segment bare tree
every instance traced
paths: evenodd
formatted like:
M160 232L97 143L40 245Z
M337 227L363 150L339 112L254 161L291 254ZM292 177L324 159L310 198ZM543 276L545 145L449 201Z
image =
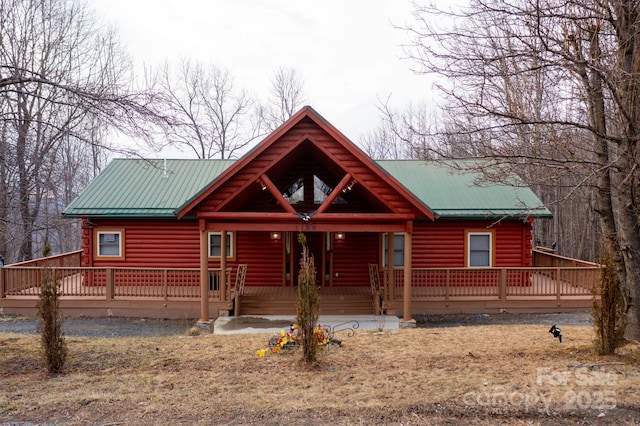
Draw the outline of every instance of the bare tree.
M294 68L289 68L281 67L275 72L271 81L271 93L267 102L261 109L261 115L263 123L267 132L272 132L289 118L303 106L306 101L306 97L304 89L304 80L300 73Z
M41 253L42 249L48 244L63 253L77 249L81 238L80 222L62 218L62 212L73 200L81 189L85 188L106 163L109 152L107 142L106 130L97 123L93 124L89 122L85 137L98 141L104 141L98 150L95 145L77 143L73 138L67 138L61 142L54 156L49 157L50 178L43 181L47 195L43 201L42 213L36 224L36 228L42 230L37 234L38 240L34 242L34 253Z
M43 232L46 239L49 210L44 205L55 203L50 199L59 191L52 191L59 184L60 150L65 144L84 144L94 151L105 147L101 140L95 138L97 128L116 123L124 131L140 132L142 117L160 118L150 107L154 97L143 92L137 93L130 91L129 64L113 32L100 26L84 4L62 0L0 0L0 108L1 137L0 144L0 176L3 189L0 199L3 228L0 237L0 248L9 261L31 259L34 254L34 239ZM92 166L90 162L75 162L76 167ZM77 193L81 188L76 186L71 191Z
M449 101L449 117L455 119L440 134L467 145L467 151L480 154L520 171L524 166L539 165L546 169L546 180L559 182L575 173L579 176L573 187L592 187L602 235L616 246L618 266L620 270L630 319L629 336L640 339L640 312L637 307L640 294L640 239L637 230L640 225L640 185L638 139L640 135L640 84L640 6L636 0L592 0L588 1L532 0L498 0L490 2L473 0L465 7L446 10L415 5L416 24L408 29L413 37L410 54L422 72L434 72L448 79L440 88ZM512 95L525 93L534 84L539 98L514 99ZM529 106L523 101L536 101Z
M432 126L435 121L424 101L416 106L409 104L402 110L395 109L389 105L390 97L385 102L380 101L378 107L381 117L379 125L374 129L360 138L359 143L371 158L382 159L424 159L433 158L433 145L436 141L432 136Z
M359 144L364 150L368 156L374 159L397 159L406 158L404 154L404 142L398 136L394 129L388 127L389 122L382 121L376 128L359 137Z
M174 124L164 127L168 143L189 148L200 158L232 158L261 136L259 116L253 111L254 101L245 91L235 91L233 79L227 70L214 66L206 67L200 63L194 63L184 59L176 70L166 63L162 72L162 86L167 98L166 106L168 115L173 116Z

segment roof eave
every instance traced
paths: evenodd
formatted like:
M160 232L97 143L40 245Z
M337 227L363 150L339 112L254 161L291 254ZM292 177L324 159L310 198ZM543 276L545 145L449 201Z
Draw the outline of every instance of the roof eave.
M549 212L532 212L534 211L524 212L520 211L511 213L507 211L497 212L479 211L475 212L467 210L458 212L452 212L449 208L445 211L440 211L436 210L437 217L444 219L520 219L531 217L542 219L550 219L554 216Z
M113 213L104 213L104 214L92 212L78 212L72 213L62 212L62 218L95 218L106 219L115 218L119 219L126 218L137 219L141 218L168 219L177 219L175 212L171 211L172 212L156 213L131 213L127 212Z

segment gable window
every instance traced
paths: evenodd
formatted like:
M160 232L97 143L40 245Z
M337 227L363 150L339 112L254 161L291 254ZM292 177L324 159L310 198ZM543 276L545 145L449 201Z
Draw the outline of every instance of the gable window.
M94 258L99 259L124 260L124 228L119 228L117 229L94 229L94 235L95 247Z
M298 178L289 188L282 193L283 197L292 205L305 203L319 205L325 200L334 189L317 176L313 174L313 200L305 200L305 179L302 177ZM334 199L333 204L347 204L346 200L340 195ZM308 182L309 186L312 182Z
M495 234L491 231L466 231L465 246L465 267L493 267L494 263L495 249Z
M304 202L304 178L300 177L283 193L283 197L292 205L299 204Z
M221 232L209 232L208 236L209 242L209 250L208 257L212 259L220 259L221 255ZM226 258L229 260L235 260L235 232L226 232Z
M400 267L404 266L404 233L394 233L393 253L394 263L394 267ZM383 267L387 267L388 251L388 234L384 233L386 234L382 234L382 263Z

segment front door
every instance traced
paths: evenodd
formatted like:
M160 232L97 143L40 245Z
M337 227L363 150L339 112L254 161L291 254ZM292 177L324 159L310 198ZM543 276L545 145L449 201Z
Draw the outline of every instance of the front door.
M305 234L306 238L306 244L309 250L309 255L313 257L316 270L316 284L324 286L329 284L330 258L330 253L327 249L327 233L321 232L310 232ZM297 285L300 268L300 261L302 258L302 246L298 241L298 234L290 231L286 236L287 249L285 251L285 285Z

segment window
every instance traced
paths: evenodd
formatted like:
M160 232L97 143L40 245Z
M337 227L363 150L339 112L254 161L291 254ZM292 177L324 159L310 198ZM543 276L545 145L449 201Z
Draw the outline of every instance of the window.
M286 190L282 194L285 199L292 205L299 204L305 204L303 203L311 204L311 200L305 200L305 179L300 177ZM317 176L313 174L313 204L320 205L327 198L334 188L331 187L323 181ZM332 204L348 204L342 196L338 195L334 200Z
M493 259L495 251L494 248L494 232L488 232L484 231L480 232L470 231L466 231L466 242L465 240L466 251L465 262L467 267L492 267L494 262Z
M291 204L299 204L304 202L304 179L300 176L283 194L284 198Z
M95 229L94 234L95 247L94 258L99 259L124 260L124 229L121 228L117 229L106 229Z
M393 255L394 257L394 267L399 267L404 266L404 233L394 233ZM388 234L384 233L386 234L382 234L382 263L383 267L387 267L388 251L388 243L387 245Z
M209 250L208 257L214 259L220 259L221 255L221 232L209 232ZM235 232L226 232L226 258L229 260L235 260Z

